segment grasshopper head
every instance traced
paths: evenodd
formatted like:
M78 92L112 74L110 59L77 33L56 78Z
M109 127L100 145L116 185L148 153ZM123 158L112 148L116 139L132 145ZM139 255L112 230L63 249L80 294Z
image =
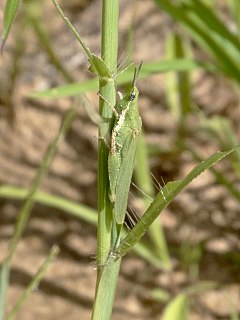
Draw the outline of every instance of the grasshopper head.
M129 96L129 100L131 101L135 100L136 96L137 98L138 92L138 90L135 85L133 88L133 91L132 89Z

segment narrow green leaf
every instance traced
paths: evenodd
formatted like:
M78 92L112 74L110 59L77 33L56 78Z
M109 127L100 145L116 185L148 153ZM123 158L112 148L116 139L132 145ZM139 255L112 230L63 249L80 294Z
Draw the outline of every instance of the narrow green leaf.
M4 45L6 41L12 25L14 19L18 10L20 2L20 0L7 0L7 1L4 8L3 28L2 36L1 49L2 52Z
M234 17L235 21L236 29L237 29L236 31L238 32L236 32L239 39L240 41L240 14L239 16L240 8L240 1L238 0L229 0L229 6L231 10L232 16Z
M129 233L126 238L123 239L119 247L115 249L116 256L123 256L132 249L132 248L140 239L146 232L149 228L153 222L160 214L174 199L177 195L199 175L225 157L238 149L240 147L236 147L228 151L215 153L206 160L202 162L190 171L185 178L177 181L168 182L159 192L143 216L135 226Z
M52 0L53 3L66 25L70 30L78 41L80 45L84 51L91 65L90 70L95 72L101 77L111 78L111 75L104 61L91 52L91 51L86 45L77 31L71 23L69 19L65 16L62 10L58 4L56 0Z
M73 201L66 199L62 197L49 194L44 192L36 191L33 197L34 201L43 205L53 208L61 210L67 214L82 220L88 223L95 225L97 224L97 211L89 207ZM8 185L0 185L0 198L19 200L25 199L29 192L29 189L22 188ZM143 244L139 242L134 249L137 254L157 267L164 268L163 264L159 260L152 252L152 251ZM1 305L1 300L0 301L0 307ZM1 313L1 307L0 310Z
M64 211L68 214L81 219L87 222L96 224L97 220L97 212L94 210L88 207L67 199L61 198L63 197L48 194L44 192L37 191L33 196L33 200L44 205ZM6 185L0 185L0 196L9 199L25 199L29 192L29 189L26 189L18 187Z
M165 303L169 301L171 297L170 296L169 292L166 290L158 288L151 290L150 293L153 299L160 302L165 302Z
M228 30L225 23L220 20L214 13L214 11L209 8L201 1L189 0L184 0L183 7L184 11L188 12L188 15L194 24L199 27L200 30L204 31L204 33L198 33L198 35L195 39L199 36L199 44L203 44L206 48L214 57L216 61L219 65L223 71L237 79L239 74L238 62L240 58L240 43L238 37ZM218 56L225 52L226 61L222 60L220 56ZM196 35L196 31L192 30L190 25L189 31L194 32L193 35ZM236 66L235 72L230 65L231 64ZM212 45L216 46L213 51ZM212 43L208 40L211 38ZM211 31L209 34L209 29ZM219 50L219 52L215 50Z
M175 320L173 319L182 320L187 320L188 316L188 312L187 297L186 295L181 293L182 294L177 295L167 306L164 311L163 316L162 314L161 320Z
M172 111L174 117L179 123L184 125L182 122L191 109L191 90L190 71L182 71L177 73L170 73L167 75L166 88L166 94L168 99L168 103ZM167 42L167 51L166 56L171 59L178 58L182 58L186 57L191 58L192 54L190 46L176 33L169 35Z
M88 69L93 72L94 72L100 76L101 77L106 79L111 77L110 73L104 61L99 57L94 54L92 54L91 61L91 67Z
M173 59L175 60L148 62L150 63L144 63L142 67L139 79L143 79L155 74L173 71L182 71L193 70L199 68L203 68L213 70L212 66L209 64L203 64L203 63L187 59ZM97 78L92 80L88 80L80 83L69 84L58 87L40 92L35 92L28 95L28 96L38 98L61 98L66 97L75 96L81 93L86 92L94 91L98 90L98 82ZM117 75L117 85L123 85L132 81L132 76L134 71L134 67L129 67L126 71Z
M239 66L237 57L239 57L239 51L236 47L236 45L229 42L227 38L223 38L220 34L217 34L213 32L209 32L209 30L199 17L198 11L187 10L185 5L173 4L169 1L165 0L154 0L160 6L167 12L175 19L184 25L187 29L192 35L195 41L197 41L200 45L205 47L211 54L214 58L218 67L219 71L234 79L240 83L240 77Z
M228 190L228 191L236 200L240 202L240 192L228 178L222 173L218 170L212 167L211 169L210 167L211 172L214 174L216 181ZM202 159L196 152L189 148L189 152L192 153L193 157L199 161L202 161ZM240 148L239 147L236 151L236 153L239 152Z
M59 248L57 246L53 246L48 255L47 258L38 270L37 272L28 286L27 286L18 300L16 304L11 311L7 318L7 320L13 320L16 316L18 312L21 308L26 300L34 289L37 287L44 276L49 266L53 261L55 259L59 252Z
M35 92L28 94L29 97L38 98L48 98L53 99L58 98L71 97L76 96L83 93L88 92L96 91L98 88L98 80L96 79L92 79L90 80L84 81L80 83L67 84L59 87L56 87L52 89L46 90L39 92Z
M213 10L212 10L206 5L201 1L191 0L186 2L189 3L183 7L187 10L191 10L191 12L195 14L200 18L202 23L206 25L207 29L218 34L222 39L226 39L234 45L239 52L240 48L240 42L238 38L232 33L227 29L226 24L225 24L215 15Z

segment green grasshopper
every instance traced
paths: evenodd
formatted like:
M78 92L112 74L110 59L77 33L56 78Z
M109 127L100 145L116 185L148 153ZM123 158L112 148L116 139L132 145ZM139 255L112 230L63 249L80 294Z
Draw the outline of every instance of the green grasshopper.
M142 61L137 69L136 67L135 70L132 85L130 90L125 96L121 96L121 98L114 109L115 119L112 131L111 132L111 140L110 151L108 161L108 170L110 186L110 200L113 204L114 208L113 209L115 219L118 224L123 224L127 208L128 196L133 172L136 150L137 149L138 137L141 130L142 124L141 118L139 114L138 103L138 98L139 92L136 86L136 82L142 65Z

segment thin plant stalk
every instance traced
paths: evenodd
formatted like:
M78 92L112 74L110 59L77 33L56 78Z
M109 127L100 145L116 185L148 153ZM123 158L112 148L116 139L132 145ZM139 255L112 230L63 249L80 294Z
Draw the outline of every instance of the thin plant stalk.
M97 258L98 270L94 303L92 315L92 320L100 319L107 320L111 318L113 304L117 282L121 260L114 261L111 257L111 251L112 245L116 240L116 236L113 231L114 227L112 221L112 207L110 203L109 196L108 165L108 155L109 151L104 140L109 138L112 126L112 111L108 104L115 106L116 102L116 89L115 78L117 70L118 36L119 0L102 0L102 58L106 65L112 77L107 79L99 78L99 91L101 96L105 97L106 101L100 98L100 114L102 121L99 127L99 149L98 153L99 157L98 168L99 168L98 175L98 240Z
M50 251L46 259L42 265L40 267L30 283L26 288L11 311L7 318L7 320L11 320L15 319L16 316L19 311L27 298L28 298L32 291L37 287L44 276L49 266L54 260L59 252L59 248L57 246L53 246Z

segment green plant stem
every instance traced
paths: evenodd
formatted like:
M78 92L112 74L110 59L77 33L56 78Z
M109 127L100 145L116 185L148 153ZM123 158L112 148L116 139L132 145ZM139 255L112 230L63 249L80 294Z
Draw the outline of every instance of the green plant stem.
M102 57L113 78L104 79L100 78L99 85L99 89L100 93L106 100L100 99L100 108L99 112L102 120L99 127L99 148L98 152L99 158L98 165L99 169L98 174L98 237L97 260L98 270L95 297L92 315L92 320L100 319L107 320L111 318L112 309L118 275L120 264L120 260L109 263L107 261L108 256L111 251L111 247L115 240L112 230L112 209L109 198L108 163L108 147L103 139L109 140L112 124L112 110L106 102L115 107L116 101L116 92L115 77L117 70L118 36L118 26L119 4L119 0L102 0Z
M9 279L9 265L5 263L5 264L2 265L0 269L0 320L4 320L5 310L6 296L6 292L8 287Z

